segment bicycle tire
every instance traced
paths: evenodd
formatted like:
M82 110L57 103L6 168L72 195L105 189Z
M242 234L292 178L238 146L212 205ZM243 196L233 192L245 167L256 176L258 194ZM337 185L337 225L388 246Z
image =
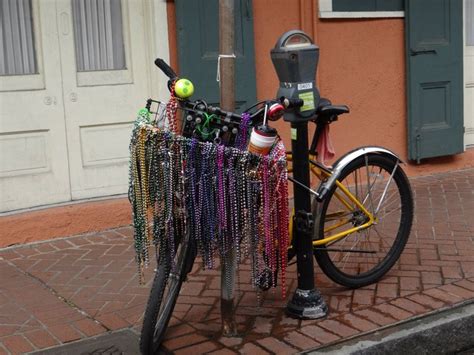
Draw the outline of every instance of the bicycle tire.
M166 330L177 300L182 284L192 267L195 256L188 236L175 244L175 264L173 269L171 255L160 255L157 268L145 311L140 341L140 347L141 353L145 355L158 353L160 347Z
M351 288L359 288L376 282L390 270L399 258L408 240L413 219L413 198L408 178L396 160L379 154L368 154L355 159L344 168L338 180L355 195L364 196L364 207L377 216L377 223L372 225L367 228L321 247L315 248L314 255L318 264L322 270L330 279L339 284ZM319 204L314 201L313 206L313 216L315 216L315 239L333 235L342 229L336 228L338 224L343 223L341 212L337 210L338 204L343 206L342 202L335 195L338 186L334 186L328 194L327 198ZM355 210L346 213L352 218L346 224L339 226L347 229L349 223L355 225L364 223L368 220L352 201L349 206ZM364 195L364 190L358 185L358 181L362 181L367 180L367 190ZM389 232L380 232L383 226L388 227ZM324 234L325 229L335 228ZM383 187L384 193L377 187ZM381 181L380 186L377 181ZM399 216L397 221L398 210Z

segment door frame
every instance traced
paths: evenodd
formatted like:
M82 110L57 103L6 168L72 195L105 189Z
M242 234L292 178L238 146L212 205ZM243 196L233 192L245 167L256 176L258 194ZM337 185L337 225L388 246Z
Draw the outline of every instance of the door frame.
M466 62L465 60L466 56L466 27L466 1L463 0L463 19L462 17L463 25L463 32L462 30L463 36L463 87L464 109L464 135L463 140L464 146L464 152L469 148L474 148L474 144L467 144L467 136L466 125L468 114L468 101L466 96L467 92L467 86L466 88L467 83L466 81L467 77ZM473 49L473 55L474 53L474 47ZM472 89L474 90L474 86ZM474 70L474 67L473 69L470 70Z

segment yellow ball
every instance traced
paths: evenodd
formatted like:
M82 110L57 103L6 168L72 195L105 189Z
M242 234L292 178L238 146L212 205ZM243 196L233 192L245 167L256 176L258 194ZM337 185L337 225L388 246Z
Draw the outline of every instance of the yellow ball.
M191 81L187 79L183 78L176 81L174 89L176 95L180 98L185 99L193 95L194 91L194 87Z

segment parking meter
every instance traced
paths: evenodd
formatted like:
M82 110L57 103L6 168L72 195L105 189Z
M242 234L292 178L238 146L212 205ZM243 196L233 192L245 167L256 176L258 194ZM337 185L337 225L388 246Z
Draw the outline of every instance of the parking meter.
M300 122L309 120L314 114L319 102L320 96L315 84L316 73L319 57L319 47L315 45L309 36L300 30L292 30L283 34L278 40L275 46L271 51L271 58L279 79L280 84L277 97L285 97L291 100L303 100L302 106L287 110L284 116L284 120L290 122Z
M280 82L277 96L286 98L281 102L287 107L284 114L284 120L291 123L291 136L294 191L293 244L296 253L297 265L297 287L291 299L287 305L287 313L301 319L315 319L323 317L327 314L328 308L320 293L315 289L314 275L312 238L314 233L314 223L310 195L304 187L310 186L308 140L308 121L313 118L320 99L319 93L315 85L316 72L319 56L319 49L303 31L293 30L283 34L278 40L275 46L271 51L271 57Z

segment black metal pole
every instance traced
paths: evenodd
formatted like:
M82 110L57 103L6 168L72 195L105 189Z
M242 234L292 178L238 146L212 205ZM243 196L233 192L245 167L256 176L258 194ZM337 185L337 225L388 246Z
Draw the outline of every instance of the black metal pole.
M295 244L297 260L297 275L298 285L292 298L287 305L287 312L291 315L300 318L308 318L312 319L324 317L327 313L327 307L319 292L315 289L314 276L313 249L312 243L313 227L314 223L311 208L311 197L307 190L298 184L294 184L294 204L295 208L294 233L293 237ZM309 157L308 146L308 122L291 122L292 138L292 154L293 176L295 180L310 187Z

